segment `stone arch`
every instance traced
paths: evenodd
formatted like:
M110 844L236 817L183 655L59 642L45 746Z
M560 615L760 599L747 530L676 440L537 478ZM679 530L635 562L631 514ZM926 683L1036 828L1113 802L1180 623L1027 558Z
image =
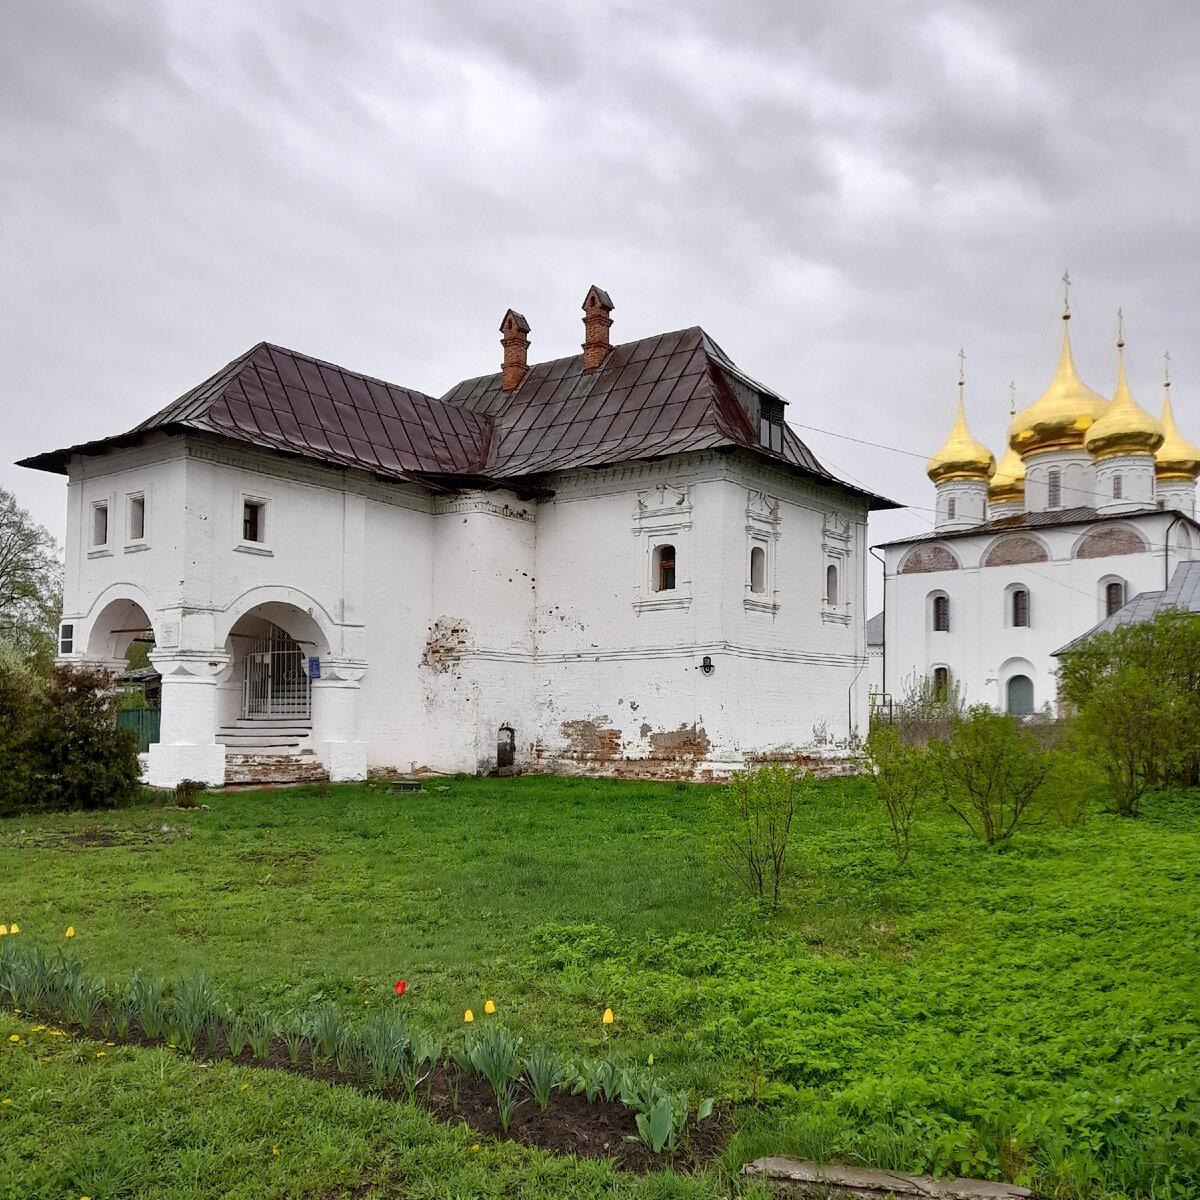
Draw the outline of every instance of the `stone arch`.
M983 567L1004 566L1046 562L1050 559L1047 549L1040 539L1027 534L1010 534L1001 537L991 544L983 556L982 563Z
M936 544L919 546L911 550L901 563L898 574L927 573L961 569L961 564L956 555L945 545Z
M269 585L249 589L234 600L217 618L215 643L226 646L235 627L247 616L254 615L282 628L298 641L313 646L312 653L318 656L329 656L337 646L336 624L328 612L313 598L295 588Z
M85 655L90 660L102 660L118 665L123 663L130 647L140 630L148 629L157 644L162 632L152 602L142 588L129 584L117 584L105 589L93 604L87 618L88 628Z
M1036 710L1038 699L1038 672L1028 658L1013 656L1002 662L998 672L998 679L1000 695L1000 709L1004 712L1012 712L1010 705L1010 686L1014 679L1022 678L1028 680L1028 690L1029 708L1013 715L1028 715Z
M1148 549L1147 543L1137 531L1127 526L1117 525L1088 530L1077 540L1072 551L1072 557L1078 559L1088 559L1121 555L1145 553Z

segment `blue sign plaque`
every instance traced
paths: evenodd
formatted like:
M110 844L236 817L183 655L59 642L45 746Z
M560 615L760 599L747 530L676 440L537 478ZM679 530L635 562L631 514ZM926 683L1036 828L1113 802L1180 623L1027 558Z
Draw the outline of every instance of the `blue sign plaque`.
M308 677L313 680L321 678L321 663L319 657L314 657L308 658Z

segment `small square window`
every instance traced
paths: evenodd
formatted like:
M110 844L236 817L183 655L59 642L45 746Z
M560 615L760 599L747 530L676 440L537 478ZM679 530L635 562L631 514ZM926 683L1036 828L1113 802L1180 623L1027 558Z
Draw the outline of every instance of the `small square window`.
M128 541L137 542L145 540L145 495L134 495L129 497L128 526Z
M60 628L59 650L60 654L69 654L73 652L73 624L69 623L63 623Z
M93 548L100 548L108 545L108 503L93 504L92 514L91 544Z
M246 542L261 543L265 541L265 503L261 501L246 500L243 507L242 540Z

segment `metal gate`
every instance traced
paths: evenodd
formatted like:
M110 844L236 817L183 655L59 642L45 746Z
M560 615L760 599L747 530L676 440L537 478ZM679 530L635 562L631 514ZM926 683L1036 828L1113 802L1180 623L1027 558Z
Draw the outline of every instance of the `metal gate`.
M310 718L310 683L307 671L306 656L297 643L283 630L270 624L267 631L254 641L243 659L242 718L274 718L285 717L306 719Z

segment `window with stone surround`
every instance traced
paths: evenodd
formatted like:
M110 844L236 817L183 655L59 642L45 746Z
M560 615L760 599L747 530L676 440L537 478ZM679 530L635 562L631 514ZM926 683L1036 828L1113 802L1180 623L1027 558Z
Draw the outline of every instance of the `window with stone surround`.
M1018 587L1013 589L1011 593L1011 623L1013 627L1028 627L1030 623L1030 614L1029 593L1027 589Z
M673 544L665 544L656 547L654 551L654 591L659 592L675 591L676 586L676 550Z
M273 533L272 524L272 504L267 496L242 493L240 497L239 519L235 549L247 553L269 555L273 553L270 546Z
M1110 580L1104 584L1104 612L1106 617L1114 615L1125 603L1125 583L1120 580Z
M633 607L639 612L663 609L687 609L691 603L690 555L692 506L689 489L663 484L638 493L634 516L636 556L636 573L633 592Z
M766 589L766 552L763 546L755 546L751 548L750 561L750 591L755 594L763 594Z
M839 602L839 588L838 569L836 565L831 564L826 567L825 596L826 603L831 606L837 606Z
M93 503L91 509L91 532L90 548L95 549L102 549L108 547L109 535L109 504L105 501Z
M946 666L938 666L933 669L932 675L936 699L940 702L944 702L948 696L950 684L950 672Z

